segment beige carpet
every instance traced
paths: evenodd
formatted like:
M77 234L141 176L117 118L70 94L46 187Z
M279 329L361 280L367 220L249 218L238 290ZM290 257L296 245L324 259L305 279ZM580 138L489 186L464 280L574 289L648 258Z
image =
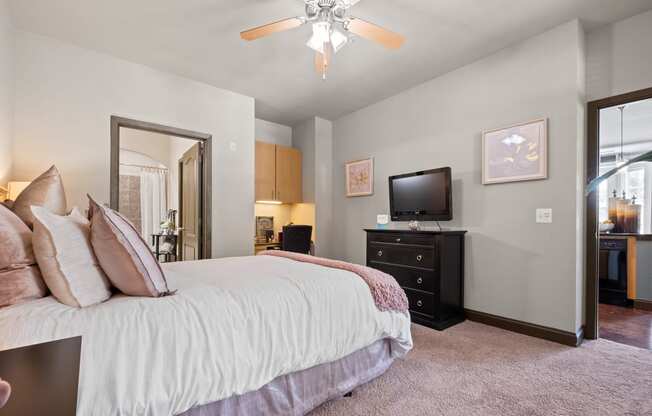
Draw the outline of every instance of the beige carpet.
M573 348L467 321L443 332L437 332L421 326L413 325L414 348L405 359L395 362L385 375L355 390L352 397L330 402L315 410L310 416L369 416L482 415L652 415L652 351L627 346L604 340L585 342L580 348Z

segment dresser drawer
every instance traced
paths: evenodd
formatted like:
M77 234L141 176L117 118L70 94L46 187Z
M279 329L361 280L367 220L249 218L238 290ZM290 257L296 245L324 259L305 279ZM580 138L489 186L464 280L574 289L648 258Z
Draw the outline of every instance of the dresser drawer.
M409 310L415 312L427 315L432 317L435 315L436 303L435 296L429 293L411 289L404 288L409 302Z
M436 274L432 271L426 271L403 267L383 264L373 264L373 267L386 273L391 275L396 279L400 286L407 288L416 289L427 292L434 293L436 286Z
M399 245L393 246L378 244L371 244L368 256L369 261L376 262L390 263L394 264L431 269L434 269L434 257L435 252L434 248L426 247L420 248L411 246L405 247Z
M381 233L368 233L368 243L384 243L401 244L422 245L433 246L434 248L435 237L431 235L409 234L397 232L398 233L390 233L385 232Z

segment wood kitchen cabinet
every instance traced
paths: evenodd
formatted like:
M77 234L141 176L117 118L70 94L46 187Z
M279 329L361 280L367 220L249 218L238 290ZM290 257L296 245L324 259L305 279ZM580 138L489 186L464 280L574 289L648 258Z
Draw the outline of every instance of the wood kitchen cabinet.
M275 194L276 188L276 145L263 142L256 141L255 146L255 201L274 201L276 196Z
M276 146L276 199L286 203L298 203L302 202L302 157L301 153L298 149L282 146Z
M285 203L302 203L302 156L300 151L294 148L266 143L257 141L255 149L255 201L277 201Z

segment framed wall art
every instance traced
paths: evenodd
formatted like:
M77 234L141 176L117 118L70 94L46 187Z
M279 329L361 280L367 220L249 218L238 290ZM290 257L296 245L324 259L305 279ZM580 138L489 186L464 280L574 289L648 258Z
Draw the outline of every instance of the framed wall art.
M547 168L547 119L540 119L507 127L483 132L482 137L482 184L489 184L546 179L548 175Z
M346 177L346 196L349 197L365 196L373 194L373 158L349 162L345 163Z

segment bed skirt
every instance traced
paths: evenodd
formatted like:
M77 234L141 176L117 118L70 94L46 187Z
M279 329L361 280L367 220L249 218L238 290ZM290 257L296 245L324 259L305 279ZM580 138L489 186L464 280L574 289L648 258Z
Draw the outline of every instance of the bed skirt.
M302 416L329 400L340 398L355 388L380 376L390 367L393 361L391 354L391 340L383 339L334 362L322 364L308 369L278 377L258 390L193 408L178 416L253 416L257 415L274 416Z

